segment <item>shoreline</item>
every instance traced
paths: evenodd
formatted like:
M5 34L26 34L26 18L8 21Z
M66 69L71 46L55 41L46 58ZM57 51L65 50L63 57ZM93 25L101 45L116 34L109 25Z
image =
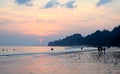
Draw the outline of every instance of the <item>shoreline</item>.
M25 74L120 74L120 49L109 48L111 49L106 49L106 53L104 54L100 54L99 55L97 50L93 51L83 51L85 52L77 51L68 53L53 53L42 55L40 54L32 55L16 57L7 57L9 56L4 57L0 57L0 73L3 74L20 74L18 73Z

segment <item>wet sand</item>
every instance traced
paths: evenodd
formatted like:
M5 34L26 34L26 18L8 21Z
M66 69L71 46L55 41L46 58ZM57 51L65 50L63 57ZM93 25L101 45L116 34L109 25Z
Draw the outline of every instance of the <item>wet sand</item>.
M108 49L107 48L106 53L98 54L97 50L95 51L75 52L71 53L53 54L41 54L26 56L20 56L4 57L0 57L0 74L120 74L120 49L118 49L114 50L114 48L112 49Z

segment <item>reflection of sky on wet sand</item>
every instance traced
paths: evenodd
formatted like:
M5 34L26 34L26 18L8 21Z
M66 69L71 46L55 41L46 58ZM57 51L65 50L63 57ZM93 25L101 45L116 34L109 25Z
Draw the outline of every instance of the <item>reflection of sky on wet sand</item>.
M9 62L7 62L2 64L0 63L1 64L0 68L0 73L5 74L120 74L120 52L108 52L105 54L100 54L99 56L97 52L75 52L77 53L60 54L46 54L48 55L38 54L33 56L19 57L14 57L3 59ZM0 57L1 60L6 57Z

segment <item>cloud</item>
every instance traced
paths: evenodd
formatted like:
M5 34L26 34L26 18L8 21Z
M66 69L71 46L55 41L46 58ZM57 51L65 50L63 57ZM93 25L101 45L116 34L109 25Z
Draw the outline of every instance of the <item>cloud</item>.
M70 1L69 1L65 4L66 8L75 8L77 6L72 5L77 1L72 1L74 0Z
M72 5L77 1L73 0L68 1L64 4L57 1L59 0L52 0L50 1L46 4L44 8L52 8L56 6L64 7L69 8L75 8L77 6Z
M98 7L107 3L111 2L113 0L98 0L100 1L96 4Z
M30 2L33 0L15 0L15 2L19 5L24 5L28 6L32 6L34 5Z
M46 4L44 8L51 8L56 6L59 5L59 1L58 3L57 0L52 0L50 1Z

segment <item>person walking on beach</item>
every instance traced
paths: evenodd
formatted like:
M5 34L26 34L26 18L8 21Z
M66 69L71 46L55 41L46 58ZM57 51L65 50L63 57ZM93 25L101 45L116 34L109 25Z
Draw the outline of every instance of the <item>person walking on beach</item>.
M103 48L102 46L98 46L98 53L102 54Z
M106 50L104 46L103 50L105 54L105 52Z
M101 51L101 47L99 45L98 47L98 53L102 52Z
M102 55L103 48L102 46L100 50L101 52Z

